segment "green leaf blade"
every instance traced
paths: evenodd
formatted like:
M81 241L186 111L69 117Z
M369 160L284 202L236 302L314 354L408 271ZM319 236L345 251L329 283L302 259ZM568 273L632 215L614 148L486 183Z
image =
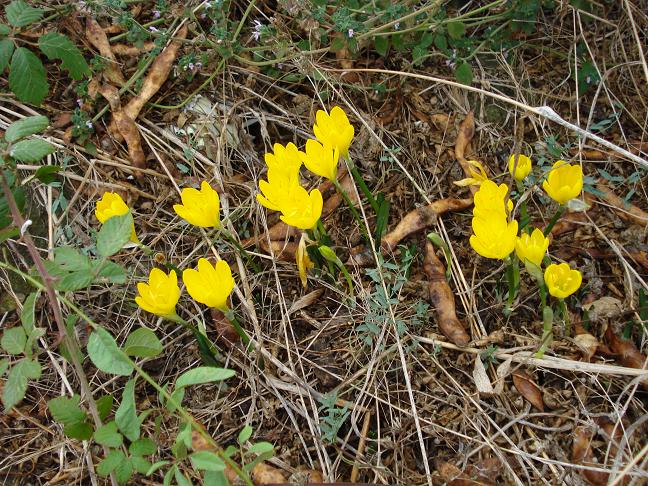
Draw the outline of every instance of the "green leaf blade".
M20 101L36 105L40 105L49 91L49 86L45 69L39 58L28 49L20 46L13 54L11 62L9 78L9 87Z
M126 340L124 347L124 352L130 356L134 356L143 358L156 356L162 352L163 348L162 344L153 331L146 328L139 328L131 333Z
M21 139L34 134L43 132L49 126L49 119L45 116L37 115L24 118L13 123L8 127L5 133L5 141L12 143L16 142ZM0 61L0 71L2 71L1 64L1 58Z
M22 359L13 365L11 369L7 380L4 385L2 396L2 400L5 407L6 412L22 400L25 396L28 383L30 379L39 379L41 372L41 367L38 362L27 359Z
M116 375L127 376L133 372L133 366L122 353L111 334L102 328L97 328L91 334L88 342L87 349L88 355L95 366L100 370L107 373Z
M44 12L43 10L32 7L22 0L13 0L5 9L6 17L9 24L15 27L23 27L38 21L42 18Z
M130 212L120 216L114 216L105 221L100 230L97 237L97 250L100 255L104 257L108 257L113 255L123 248L124 245L129 241L133 226L133 218Z
M81 52L68 37L62 34L53 32L42 35L39 39L39 46L42 52L51 60L58 59L62 61L61 67L69 72L70 76L77 81L83 79L84 76L90 76L91 72L87 63Z
M15 45L11 39L4 39L0 41L0 74L5 70L8 65L12 55L14 51Z
M27 340L27 336L23 327L14 327L5 330L0 341L0 346L8 353L12 355L18 355L24 352Z
M193 385L221 381L228 379L235 375L235 371L228 369L203 366L188 371L182 374L176 381L175 388L180 388Z
M56 151L56 147L46 141L38 139L33 139L29 140L23 140L18 142L11 148L10 155L15 159L24 162L35 162Z
M115 414L115 421L120 431L132 442L138 440L140 435L140 426L141 424L136 412L134 387L135 389L135 380L131 379L127 383L124 389L121 403Z

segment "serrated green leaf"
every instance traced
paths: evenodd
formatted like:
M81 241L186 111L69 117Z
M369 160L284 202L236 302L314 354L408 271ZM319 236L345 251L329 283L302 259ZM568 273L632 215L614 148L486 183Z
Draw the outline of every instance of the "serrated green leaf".
M92 283L94 279L94 275L88 271L80 271L66 274L65 276L55 283L56 289L64 292L68 292L80 290L89 287Z
M36 105L40 105L49 91L49 85L47 81L46 71L40 59L28 49L24 47L19 47L13 54L10 67L9 82L10 88L20 101Z
M162 352L163 348L162 344L153 331L146 328L139 328L131 333L126 340L124 346L124 350L129 356L144 357L151 357L156 356Z
M149 471L151 467L151 463L146 459L140 456L130 456L130 460L135 470L136 471L141 474L145 474Z
M24 352L27 339L26 333L22 327L13 327L5 330L0 341L0 346L8 353L12 355L18 355Z
M23 308L20 317L23 328L28 336L31 335L34 330L35 326L35 304L37 299L39 295L39 292L33 292L27 297L23 303Z
M5 358L0 360L0 377L4 375L9 366L9 360Z
M117 424L113 421L105 424L96 430L94 436L94 440L101 445L108 447L116 448L120 446L123 442L123 436L118 432L117 428Z
M106 282L114 284L124 284L127 280L127 275L125 269L119 265L111 261L106 261L102 262L98 261L93 263L93 271L97 276L96 283L102 283Z
M460 21L452 21L447 24L447 28L448 34L452 39L457 40L461 39L465 36L466 28L465 24Z
M114 400L112 395L105 395L96 401L97 408L101 421L105 421L109 415L111 411L113 404Z
M64 269L68 271L85 271L89 272L92 270L92 266L90 258L79 251L75 248L71 247L58 247L54 249L54 261Z
M5 12L8 22L15 27L24 27L41 19L44 13L43 10L32 7L22 0L14 0L5 8Z
M31 139L29 140L21 140L11 147L10 156L17 160L24 162L34 162L39 161L48 155L56 151L56 147L46 141L38 139Z
M54 32L50 32L39 37L39 46L42 52L51 60L58 59L62 61L61 67L69 72L71 77L76 80L80 80L85 76L90 76L91 72L87 63L81 52L68 37L62 34Z
M157 446L154 441L149 438L143 438L137 440L130 444L129 449L129 453L134 456L147 456L155 454L157 450Z
M115 421L121 432L132 442L138 440L140 435L140 428L141 424L136 412L135 395L134 391L135 385L135 380L131 379L126 383L122 396L122 400L119 407L116 412L115 417Z
M471 67L469 63L463 62L457 66L455 72L455 76L458 82L467 85L471 85L473 80L473 72Z
M2 395L2 400L5 407L5 411L7 411L22 400L25 395L28 383L30 379L39 379L41 372L41 367L38 362L27 359L22 359L14 364L9 373L8 379L4 384Z
M87 415L81 409L79 405L80 397L78 394L71 397L62 396L52 399L47 402L47 405L51 415L56 421L65 425L69 425L86 422Z
M202 486L230 486L229 482L223 471L205 471L203 478Z
M235 371L228 369L212 367L198 367L182 374L176 381L175 388L180 388L193 385L226 380L227 379L235 375Z
M89 423L85 422L83 423L78 423L65 426L63 430L64 434L69 437L74 439L81 440L89 440L92 436L94 431L93 426Z
M24 118L12 123L7 129L5 133L5 140L11 143L16 142L21 139L34 134L43 132L49 126L49 119L45 116L37 115Z
M11 28L7 25L3 23L0 23L0 37L3 37L9 35L11 32Z
M97 469L97 473L102 476L105 477L109 475L117 468L120 463L126 460L124 453L118 449L112 449L104 459L98 464Z
M239 432L237 439L238 444L243 444L249 440L253 432L253 428L251 426L247 425Z
M61 169L61 167L52 165L47 165L41 167L35 172L34 177L44 184L49 184L56 181L56 175Z
M8 65L12 55L14 51L14 46L15 48L14 42L10 39L2 39L0 42L0 74L2 74Z
M120 216L114 216L108 219L102 226L97 236L97 250L100 255L106 257L111 256L118 252L129 241L133 225L133 219L130 210L128 213Z
M192 453L189 457L191 462L194 469L198 470L221 471L225 469L225 463L215 453L208 451L199 451Z
M133 366L122 353L111 334L102 328L97 328L91 334L88 341L87 350L89 356L94 365L100 370L107 373L117 375L127 376L131 374L133 370Z

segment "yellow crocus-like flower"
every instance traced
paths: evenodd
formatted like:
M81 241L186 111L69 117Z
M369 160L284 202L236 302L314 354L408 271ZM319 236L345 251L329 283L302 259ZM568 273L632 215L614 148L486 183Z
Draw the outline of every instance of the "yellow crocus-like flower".
M182 277L184 283L190 296L195 300L210 307L225 311L228 309L227 300L234 287L234 282L229 265L223 260L219 260L213 267L207 259L201 258L198 262L198 269L188 269L183 272Z
M183 219L194 226L206 228L216 228L220 227L220 202L218 193L205 181L202 181L200 190L193 188L184 188L181 193L182 205L178 204L173 206L174 211Z
M474 234L470 238L470 244L475 251L482 256L493 259L503 259L510 255L514 249L518 227L518 222L514 220L508 223L505 215L498 216L493 214L490 218L481 218L475 217L472 221L472 226Z
M289 143L284 147L283 145L276 143L273 147L274 153L265 153L265 161L269 171L271 170L279 172L284 172L292 176L298 174L302 164L301 155L299 150L293 143Z
M485 181L489 179L482 164L475 160L468 160L467 163L473 167L469 167L471 177L466 178L458 181L454 181L453 183L458 186L463 187L473 185L480 186ZM477 170L473 169L473 168L474 166Z
M305 289L307 285L307 275L309 270L314 267L314 264L310 258L306 249L306 241L303 235L299 242L296 254L296 261L298 268L300 279L302 284Z
M130 210L130 209L118 193L110 192L105 192L100 200L96 203L95 215L98 221L103 224L112 217L126 215ZM139 243L139 240L136 234L133 223L130 240L135 243Z
M540 267L547 250L550 242L548 238L545 237L542 231L537 228L530 234L524 233L516 239L515 248L516 253L521 262L527 260L539 267Z
M321 216L323 205L323 200L321 192L317 189L313 189L309 194L302 186L296 186L288 193L286 197L281 203L281 214L280 219L287 224L303 230L311 229L315 227Z
M293 188L299 186L298 171L292 174L277 168L268 168L267 181L263 180L259 181L259 188L262 193L256 195L258 202L266 208L276 211L281 211L282 205Z
M583 177L582 168L577 165L572 165L563 160L559 160L553 164L553 166L542 186L547 195L560 204L565 204L570 200L575 198L580 194L583 187Z
M508 163L508 169L511 174L517 181L521 181L525 179L531 171L532 167L532 163L530 158L525 155L521 154L518 155L517 166L515 163L515 154L510 156Z
M315 174L326 178L332 181L336 180L338 164L339 160L340 150L329 142L321 144L315 140L309 139L306 143L305 152L300 154L306 168Z
M180 296L180 289L177 282L177 274L172 270L168 275L158 268L153 268L149 274L148 283L138 283L137 287L139 295L135 297L135 301L139 307L146 311L160 316L167 317L176 315L176 306Z
M481 183L480 188L474 195L474 203L473 216L490 219L495 215L505 216L513 210L513 204L510 199L505 201L508 191L508 187L505 183L498 186L495 182L487 179Z
M555 297L563 299L571 295L581 286L582 280L582 274L577 270L573 269L565 262L560 264L552 264L547 267L544 273L544 279L550 294Z
M338 150L343 157L348 157L349 147L354 135L354 128L350 123L346 114L340 107L336 106L331 109L330 115L322 110L318 110L316 114L316 122L313 127L313 131L318 140L323 144L329 145Z

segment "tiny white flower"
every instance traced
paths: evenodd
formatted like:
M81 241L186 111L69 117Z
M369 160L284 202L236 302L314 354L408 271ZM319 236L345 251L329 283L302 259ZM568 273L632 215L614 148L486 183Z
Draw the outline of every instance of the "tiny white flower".
M159 30L156 27L152 26L150 26L149 29L149 31L153 32L157 32Z
M399 30L400 26L400 22L396 22L398 23L394 24L394 28L395 30Z
M78 106L81 106L83 102L82 99L77 99L76 102Z
M92 121L88 120L85 124L88 129L92 129L93 128L93 124Z
M353 38L354 34L354 29L348 29L348 32L347 33L349 38Z
M161 16L161 11L156 9L157 10L153 10L153 18L155 19L159 19Z
M586 83L589 84L591 83L591 76L587 76L586 79Z

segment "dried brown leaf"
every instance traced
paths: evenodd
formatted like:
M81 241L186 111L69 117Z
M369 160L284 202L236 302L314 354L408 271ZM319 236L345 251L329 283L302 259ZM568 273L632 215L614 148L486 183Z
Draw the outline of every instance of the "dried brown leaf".
M141 145L141 140L139 130L134 121L125 114L123 110L120 110L113 112L113 121L118 131L126 142L132 165L137 168L146 168L146 158ZM135 176L139 178L142 177L142 173L136 170Z
M544 404L541 391L539 387L527 373L521 370L518 370L513 373L513 382L515 387L518 391L533 407L542 412L544 411Z
M318 301L324 292L324 289L318 289L305 295L293 302L288 311L288 315L294 313L309 306Z
M429 300L436 312L438 325L441 331L450 341L459 346L466 346L470 341L470 337L466 332L463 325L456 315L454 295L445 277L445 269L443 265L436 255L434 246L429 242L427 242L424 263L424 270L429 283Z
M647 213L635 205L629 203L618 196L607 186L605 181L601 179L597 185L596 189L602 193L599 198L609 204L619 217L623 219L644 227L648 226L648 213Z
M104 75L110 82L119 86L123 86L126 81L117 63L114 53L113 53L106 33L96 21L89 16L86 20L86 36L89 42L97 49L105 60L106 64L104 71Z
M477 390L480 395L491 396L495 395L495 391L488 376L487 372L483 363L480 356L477 354L475 357L473 370L472 374L474 379Z
M222 344L229 349L240 340L240 337L233 325L227 318L222 311L212 308L210 311L217 335L216 342Z
M467 176L470 175L467 164L465 164L466 159L465 155L469 145L475 133L474 116L472 111L466 115L459 128L455 145L455 156L462 166Z
M573 338L574 342L578 347L582 355L584 360L589 362L596 352L600 344L597 338L591 334L587 332L583 332L578 334Z
M588 313L589 320L593 322L601 322L605 320L618 315L623 309L623 303L618 298L610 296L603 296L582 306Z
M616 353L618 360L625 366L638 369L646 369L646 358L636 347L631 341L619 338L609 325L605 333L605 339L611 348L612 352ZM645 379L641 382L644 389L648 391L648 379Z
M285 483L286 479L280 470L264 463L259 463L251 470L251 478L256 486L267 485L274 483Z
M116 55L130 57L139 55L143 53L151 51L155 48L155 43L151 41L147 41L140 47L133 45L120 44L116 44L112 46L112 52Z

